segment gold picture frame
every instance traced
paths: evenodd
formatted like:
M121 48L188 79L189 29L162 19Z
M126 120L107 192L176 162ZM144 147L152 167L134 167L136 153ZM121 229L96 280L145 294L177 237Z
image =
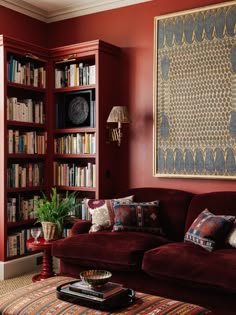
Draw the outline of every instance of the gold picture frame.
M220 4L172 14L155 17L154 30L154 113L154 160L153 167L155 177L209 178L236 179L236 1L231 1Z

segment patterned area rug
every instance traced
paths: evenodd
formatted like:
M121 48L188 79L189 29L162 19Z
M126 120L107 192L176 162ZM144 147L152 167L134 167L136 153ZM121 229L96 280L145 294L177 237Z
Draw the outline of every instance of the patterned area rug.
M32 283L32 278L35 274L39 273L40 268L39 270L33 271L31 272L20 276L5 280L0 280L0 296L5 294L11 292L16 289L30 284Z

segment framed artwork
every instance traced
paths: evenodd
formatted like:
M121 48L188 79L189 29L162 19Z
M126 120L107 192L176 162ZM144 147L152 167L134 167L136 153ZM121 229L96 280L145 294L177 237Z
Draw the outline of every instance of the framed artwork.
M154 64L154 176L161 177L180 177L236 179L236 1L226 3L168 15L155 17Z
M95 127L95 109L94 94L92 90L85 90L83 91L66 93L58 105L57 112L57 128L82 128L86 127L91 128Z

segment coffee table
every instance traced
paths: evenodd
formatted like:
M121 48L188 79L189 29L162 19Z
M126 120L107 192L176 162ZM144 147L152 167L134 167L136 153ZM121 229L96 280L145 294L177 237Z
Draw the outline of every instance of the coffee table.
M132 315L145 315L149 314L168 315L178 314L191 315L209 315L214 313L200 306L196 305L147 294L139 292L136 292L136 298L133 304L119 310L110 312L104 311L94 310L87 307L74 304L57 299L56 293L56 289L58 286L77 279L69 277L57 276L36 282L32 284L18 289L1 297L0 298L0 314L5 315L15 314L20 315L26 315L46 314L55 315L59 314L68 315L83 315L87 314L92 315L109 315L113 314Z
M34 239L33 238L26 241L26 245L28 249L36 250L39 251L43 251L42 269L40 274L33 276L32 281L34 282L38 281L52 277L56 275L53 269L53 261L51 253L51 249L53 241L47 241L43 238L38 238L38 243L34 243Z

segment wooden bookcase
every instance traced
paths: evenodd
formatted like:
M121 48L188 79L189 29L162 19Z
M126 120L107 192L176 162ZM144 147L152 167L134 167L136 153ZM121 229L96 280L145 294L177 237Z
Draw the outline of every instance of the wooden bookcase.
M119 62L120 48L99 40L84 43L49 49L44 48L1 35L0 40L0 172L0 231L0 263L32 255L26 248L25 243L29 234L29 230L35 221L33 210L34 200L38 198L42 191L49 193L54 185L62 195L67 190L78 190L78 198L106 198L114 194L115 176L117 170L116 159L116 150L108 144L106 122L108 116L111 109L119 100ZM10 253L9 248L15 246L16 250Z
M35 220L33 212L36 198L40 195L40 191L45 190L47 185L45 179L48 172L47 153L47 125L48 89L46 88L48 77L48 53L45 49L4 36L0 36L1 50L0 74L1 78L0 93L1 97L0 126L0 149L1 159L0 166L1 176L0 180L1 184L0 197L1 208L0 215L0 260L5 261L30 254L26 248L26 241L30 236L29 230Z
M49 147L54 149L51 153L51 163L53 166L53 176L51 184L61 191L70 190L74 190L78 191L78 197L82 199L85 197L92 198L97 198L109 196L113 190L113 182L116 177L112 178L115 152L107 144L106 121L112 106L116 103L118 95L119 69L119 59L120 49L114 46L99 40L57 48L50 50L52 72L54 75L54 80L52 80L52 102L50 117L53 117L49 130L50 134L49 138L52 142Z

